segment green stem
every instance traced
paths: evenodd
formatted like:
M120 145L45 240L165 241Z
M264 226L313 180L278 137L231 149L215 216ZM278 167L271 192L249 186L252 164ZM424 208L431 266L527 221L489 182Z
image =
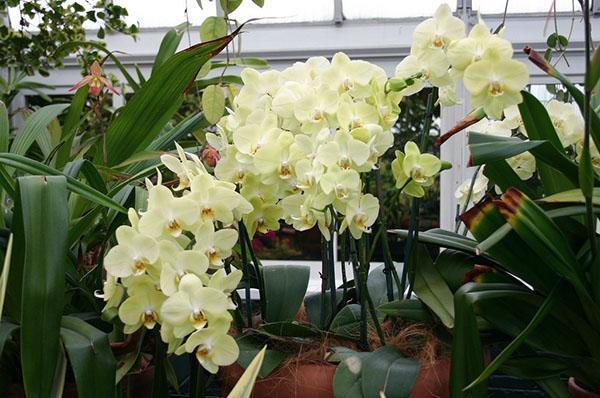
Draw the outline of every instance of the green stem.
M337 313L337 290L335 275L334 248L334 243L333 239L336 228L336 216L335 211L331 205L330 210L332 218L330 226L330 239L327 243L327 255L329 271L329 276L328 274L329 281L331 308L331 320L333 320Z
M361 316L360 329L359 347L365 351L369 351L368 336L368 328L367 307L360 276L359 271L359 265L356 244L356 240L352 239L349 239L352 264L357 301L359 301L361 309L360 316Z
M265 308L265 295L264 280L261 268L262 266L260 262L256 256L254 250L252 246L252 241L250 238L246 228L244 226L244 239L251 257L255 272L257 276L259 292L259 298L261 313L261 318L266 313Z
M243 236L247 233L243 222L239 222L239 227L240 235L242 235L242 239L240 239L242 266L245 282L245 293L246 315L247 319L246 323L248 328L252 328L252 306L250 292L250 280L251 282L246 246L246 241Z
M384 272L386 280L386 287L387 297L390 302L394 300L392 272L394 268L389 247L389 243L387 239L386 215L385 201L383 189L383 186L379 169L374 170L375 175L377 195L380 199L380 207L379 211L380 225L379 233L382 244L384 263ZM372 248L374 248L378 239L374 239Z
M374 304L369 292L367 283L369 266L369 262L367 257L368 249L367 251L368 245L367 235L363 235L362 239L360 240L359 251L360 265L359 270L359 274L361 286L361 292L364 297L360 301L366 301L371 317L380 341L381 345L385 345L385 338L379 322Z
M327 249L327 242L324 236L321 236L321 260L322 264L321 275L321 282L320 305L321 309L320 314L320 325L321 329L325 329L327 321L326 314L326 292L328 283L329 275L328 265L327 256L328 258Z
M209 376L207 371L201 366L199 364L194 354L190 354L190 377L189 398L202 398L206 396L206 389L208 382Z
M342 280L343 298L347 297L347 285L346 264L346 260L348 259L349 255L348 251L349 247L348 242L348 231L344 231L344 233L339 237L342 239L341 246L341 268Z

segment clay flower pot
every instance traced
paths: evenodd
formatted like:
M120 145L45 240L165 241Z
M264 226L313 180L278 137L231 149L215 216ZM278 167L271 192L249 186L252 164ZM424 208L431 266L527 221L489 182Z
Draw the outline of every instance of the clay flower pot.
M336 364L315 364L307 363L294 366L287 366L276 370L265 378L257 378L252 395L255 398L334 398L332 383L336 368ZM446 357L441 359L427 367L422 367L410 398L429 398L434 397L449 398L450 358ZM229 393L244 371L238 363L220 369L220 374L223 385L224 397Z
M600 398L600 394L589 391L585 389L578 385L573 377L570 377L568 381L568 390L572 397L577 398Z
M307 363L294 366L287 366L277 369L265 378L257 378L253 391L252 397L259 398L291 398L295 397L326 398L333 398L333 392L332 382L336 367L334 364L315 364ZM238 379L240 378L244 370L238 363L234 364L221 369L220 373L223 384L223 395L226 396L233 388Z

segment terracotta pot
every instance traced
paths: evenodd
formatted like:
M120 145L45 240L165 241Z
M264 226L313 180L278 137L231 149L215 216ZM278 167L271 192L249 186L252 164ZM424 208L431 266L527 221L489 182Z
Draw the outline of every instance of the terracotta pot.
M440 398L449 398L450 396L449 382L450 378L450 369L451 361L450 357L445 357L426 367L422 367L414 387L410 396L412 398L429 398L433 397Z
M571 377L568 381L568 390L572 397L579 398L600 398L600 394L592 392L589 391L583 388L578 385L573 377Z
M253 391L252 397L257 398L292 398L296 397L301 398L307 397L314 398L334 398L333 391L332 382L336 367L334 364L300 364L297 366L288 366L276 370L268 376L264 378L257 378ZM223 396L227 396L243 373L244 369L237 363L221 369L220 373L223 386Z
M301 364L296 367L287 367L277 370L265 378L257 378L252 395L255 398L302 398L306 397L315 398L334 398L332 383L336 365L332 364ZM434 397L449 398L450 358L443 358L430 366L422 368L410 397L415 398L429 398ZM223 384L223 393L225 397L231 390L244 371L239 364L236 363L230 366L222 368L220 373Z

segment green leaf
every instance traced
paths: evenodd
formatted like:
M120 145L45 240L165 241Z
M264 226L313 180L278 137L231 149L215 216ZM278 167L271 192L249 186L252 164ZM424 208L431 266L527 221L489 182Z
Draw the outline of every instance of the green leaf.
M331 317L331 295L330 291L325 291L325 304L323 309L321 302L321 293L319 292L308 293L304 299L304 304L309 321L313 325L320 325L321 319L321 311L325 311L325 324L329 324ZM343 299L343 289L336 289L336 297L337 305L339 306Z
M264 0L252 0L256 5L262 8L264 5Z
M250 364L237 382L232 391L228 394L228 398L250 398L255 381L261 369L267 347L265 345L254 358Z
M541 389L547 394L549 398L567 398L572 397L566 386L566 383L558 376L549 378L536 380L536 382Z
M524 141L517 137L503 137L471 132L469 134L469 147L471 155L471 166L480 165L510 158L519 154L530 150L545 143L545 141Z
M155 58L151 74L153 75L158 68L165 63L165 61L175 53L180 43L184 33L189 24L185 22L170 29L165 35L162 40L160 45L159 50Z
M226 36L227 32L227 23L223 17L212 16L206 18L200 27L200 37L203 42L209 41Z
M464 389L466 390L471 389L489 378L519 347L540 324L554 308L555 303L559 297L559 291L556 286L547 298L545 300L527 326L527 327L522 330L521 333L504 348L475 380Z
M36 161L22 156L6 153L4 154L0 153L0 163L20 170L33 175L45 175L62 176L66 178L67 186L69 190L82 196L98 204L123 213L127 212L124 208L108 196L101 193L73 178L68 176L64 176L61 172Z
M0 319L2 318L4 303L9 276L12 249L13 241L13 234L10 234L4 258L4 262L1 275L0 276ZM1 349L0 351L0 358L1 356Z
M600 48L596 48L594 52L590 61L590 68L585 81L587 90L593 90L597 83L600 78Z
M585 198L582 191L579 189L575 189L566 191L545 197L540 199L541 202L550 203L585 203ZM592 192L592 203L597 206L600 206L600 188L594 188Z
M465 274L473 269L474 266L481 263L481 258L460 251L449 249L441 251L435 261L435 267L438 271L452 292L456 291L464 284Z
M485 382L477 386L470 391L468 395L462 390L484 370L484 364L483 351L477 325L477 321L473 309L473 300L470 293L489 288L472 283L467 283L454 294L455 322L451 359L452 361L450 383L450 393L453 398L470 397L485 397L487 388Z
M36 397L50 396L52 390L57 361L60 353L59 342L60 323L63 309L65 261L67 252L68 211L66 181L64 177L54 176L47 177L29 176L18 178L18 218L15 239L20 241L20 254L13 257L15 261L11 265L11 270L22 269L22 285L16 285L18 290L22 286L21 298L21 336L20 341L21 363L25 389L27 396ZM39 337L43 330L43 338Z
M483 172L485 176L498 185L503 192L509 188L514 187L525 193L531 197L535 197L535 193L526 182L521 179L507 162L501 159L500 161L492 162L486 164Z
M306 338L317 337L322 334L320 330L316 328L309 325L303 325L296 322L283 321L281 322L277 322L267 323L260 326L260 330L261 330L270 334L283 337L293 337Z
M381 305L376 309L380 312L385 314L403 319L421 322L428 322L433 321L433 318L427 307L419 299L410 299L406 300L400 300L389 302Z
M212 85L205 88L202 94L202 107L204 115L207 121L212 124L216 124L220 120L224 113L225 109L225 97L223 92L220 86L216 85Z
M332 321L329 329L331 333L350 339L357 340L360 336L361 314L361 308L359 304L348 304L341 309L336 315Z
M163 127L176 111L183 100L183 93L194 79L202 65L219 52L238 34L238 30L232 34L217 40L198 44L175 54L165 61L143 86L134 95L121 110L106 131L106 143L108 162L109 166L120 163L136 152L147 147L149 143L153 141Z
M309 266L293 265L273 265L260 268L263 274L265 295L265 312L264 317L267 322L289 321L294 319L301 305L308 286L310 271Z
M86 85L77 90L72 99L71 104L65 118L64 124L62 130L61 139L62 145L57 151L55 163L56 168L60 170L69 161L74 138L76 134L77 129L86 117L88 114L83 114L83 110L88 97L89 87L90 86Z
M422 300L440 319L447 328L452 329L454 325L453 295L450 289L433 263L430 256L425 247L421 243L414 246L413 256L415 263L415 272L413 289L418 298Z
M357 353L359 352L349 355L340 362L336 369L333 380L333 388L335 398L362 398L362 381L361 377L362 363L362 358L369 354L365 353Z
M10 152L14 154L24 155L37 138L46 133L48 124L68 107L70 104L55 104L43 107L32 114L27 118L17 133L10 147Z
M420 365L416 360L409 358L405 358L397 348L390 345L388 345L378 349L363 358L361 382L363 397L374 397L381 396L380 392L383 392L383 396L390 397L409 397L418 377L420 369Z
M0 100L0 152L7 152L8 150L10 133L10 129L8 113L7 109L4 103Z
M384 303L388 302L387 293L387 284L384 269L385 271L385 265L380 265L369 272L367 279L367 289L369 290L374 306L378 306ZM394 264L397 273L402 274L402 264ZM395 297L399 296L395 283L392 290Z
M220 4L223 10L226 14L232 13L234 11L241 5L242 1L243 0L220 0Z
M111 350L107 335L79 318L64 316L62 320L60 334L64 343L75 378L79 397L115 397L115 389L116 362Z
M246 335L237 339L237 342L240 349L240 354L237 362L244 368L249 367L252 360L264 346L265 342L260 339L256 336L250 335ZM259 377L265 377L267 376L288 357L288 354L278 351L270 349L267 349L265 353L264 361L259 373Z
M418 242L425 243L450 248L470 253L475 253L478 242L470 238L464 236L460 234L437 228L439 229L432 229L418 234ZM401 239L405 239L408 235L408 230L399 230L396 229L387 231L392 234L397 234Z
M566 157L564 149L556 132L546 109L531 93L522 90L523 102L518 105L521 116L529 137L532 140L547 140L554 147L554 151L547 146L542 146L540 150L530 152L545 164L537 163L537 168L544 187L545 194L551 194L572 188L578 183L578 177L577 166ZM564 173L564 176L556 172ZM569 178L572 181L567 180L565 176Z

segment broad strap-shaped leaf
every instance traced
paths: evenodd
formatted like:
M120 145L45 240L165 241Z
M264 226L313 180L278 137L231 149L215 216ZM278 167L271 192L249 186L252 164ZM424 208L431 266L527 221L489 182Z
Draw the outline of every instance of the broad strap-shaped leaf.
M529 138L533 140L546 140L551 144L555 151L553 151L547 146L533 153L537 159L542 160L543 164L538 163L537 166L546 194L551 194L572 188L578 184L577 170L577 166L568 160L565 155L565 151L556 132L546 109L530 92L522 91L523 100L519 105L519 109L523 122L528 134ZM575 179L570 175L574 166ZM563 173L572 181L568 181L566 177L556 172L557 171Z
M69 190L82 196L98 204L120 212L126 213L125 209L108 196L73 178L65 175L59 171L34 160L18 155L7 153L0 153L0 164L18 169L29 174L39 175L62 176L66 178L67 186Z
M163 127L176 111L183 100L183 93L193 80L203 64L222 50L237 34L239 30L220 39L195 45L170 57L134 95L127 103L111 124L106 132L106 143L108 163L110 166L121 163L134 153L147 147L149 143L153 141Z
M470 385L466 387L467 390L472 388L486 380L497 370L504 364L507 359L511 356L548 315L554 308L560 296L560 291L557 284L546 298L529 323L519 334L516 338L509 343L494 359L486 368Z
M438 270L434 265L432 260L424 245L420 244L415 244L413 251L413 259L415 266L415 272L413 286L413 290L419 299L425 303L440 319L447 328L452 329L454 325L454 317L453 294Z
M363 397L375 397L380 396L380 390L387 397L409 397L418 377L420 369L420 364L414 359L404 357L397 348L390 345L386 345L370 353L363 358L362 363L361 381Z
M546 215L543 210L524 194L514 189L509 189L497 204L502 215L520 237L536 254L544 265L569 281L575 290L590 321L595 327L600 328L600 309L591 296L589 286L575 255L562 231L554 221Z
M165 61L175 53L187 28L188 28L188 23L184 22L170 29L165 35L162 40L160 45L159 50L155 58L152 68L152 74L154 74Z
M16 297L21 293L20 301L21 305L20 318L21 324L20 345L22 370L26 395L32 397L43 397L50 396L53 386L57 363L60 353L59 333L63 306L65 277L65 263L67 255L68 208L67 203L67 187L66 178L59 176L29 176L18 178L18 192L15 235L15 251L11 268L11 272L20 270L23 274L21 283L12 278L11 283L16 283ZM39 333L43 330L43 339Z
M68 104L52 104L44 107L31 114L25 121L17 133L10 147L10 152L14 154L24 155L36 139L47 132L47 125L70 105Z
M254 358L250 364L246 369L232 390L228 395L228 398L250 398L254 385L256 379L261 369L267 346L265 345Z
M79 318L68 316L63 316L60 333L74 374L79 397L111 397L115 396L116 361L112 353L107 335Z
M550 203L585 203L585 198L582 191L579 189L572 189L574 190L565 191L548 196L540 199L541 202ZM594 188L592 192L592 203L596 206L600 206L600 188Z
M252 361L265 345L266 339L263 339L256 335L244 335L236 339L240 350L240 354L237 362L244 368L248 368L252 362ZM267 376L288 357L289 354L283 352L268 348L265 353L263 364L257 376L263 377Z
M60 171L69 160L74 139L78 128L87 115L83 113L89 90L89 86L85 85L77 90L73 97L62 128L61 145L56 154L54 165Z
M380 305L377 309L381 313L407 320L411 320L419 322L429 322L433 320L431 313L425 305L419 299L407 299L405 300L397 300Z
M418 233L418 242L449 248L475 254L478 242L472 239L456 233L438 228ZM404 240L408 235L408 230L400 230L394 229L388 231L388 233L395 234Z
M469 134L469 147L471 155L470 160L470 164L474 166L481 165L509 158L537 147L545 143L545 141L535 140L524 141L517 137L504 137L471 132Z
M540 262L540 258L519 236L515 231L510 231L505 237L488 249L486 254L496 261L506 270L514 275L527 281L535 289L546 293L550 291L559 279L558 275L550 271L546 265ZM494 233L505 225L506 221L502 216L493 201L488 200L476 205L460 216L462 220L473 235L479 242L483 242Z
M525 193L531 197L537 197L535 193L528 184L522 180L505 160L502 160L493 162L486 163L483 174L496 184L504 193L509 187L514 187Z
M13 242L13 234L10 234L6 250L4 257L4 261L2 269L0 276L0 319L2 319L4 304L9 277L12 250ZM1 348L0 353L1 355Z
M285 321L289 321L294 319L301 305L308 286L310 271L309 266L293 265L270 265L261 268L264 281L265 307L266 312L263 315L266 321L270 322Z
M521 290L517 286L502 284L485 284L467 283L456 292L454 297L455 319L455 326L453 331L452 360L450 383L450 391L453 398L467 397L482 398L486 396L487 386L485 381L471 389L467 394L462 390L484 371L484 361L483 350L479 333L477 321L474 310L474 306L481 294L494 295L500 295Z
M10 128L8 112L6 107L4 103L0 100L0 152L4 152L8 151L10 132Z

